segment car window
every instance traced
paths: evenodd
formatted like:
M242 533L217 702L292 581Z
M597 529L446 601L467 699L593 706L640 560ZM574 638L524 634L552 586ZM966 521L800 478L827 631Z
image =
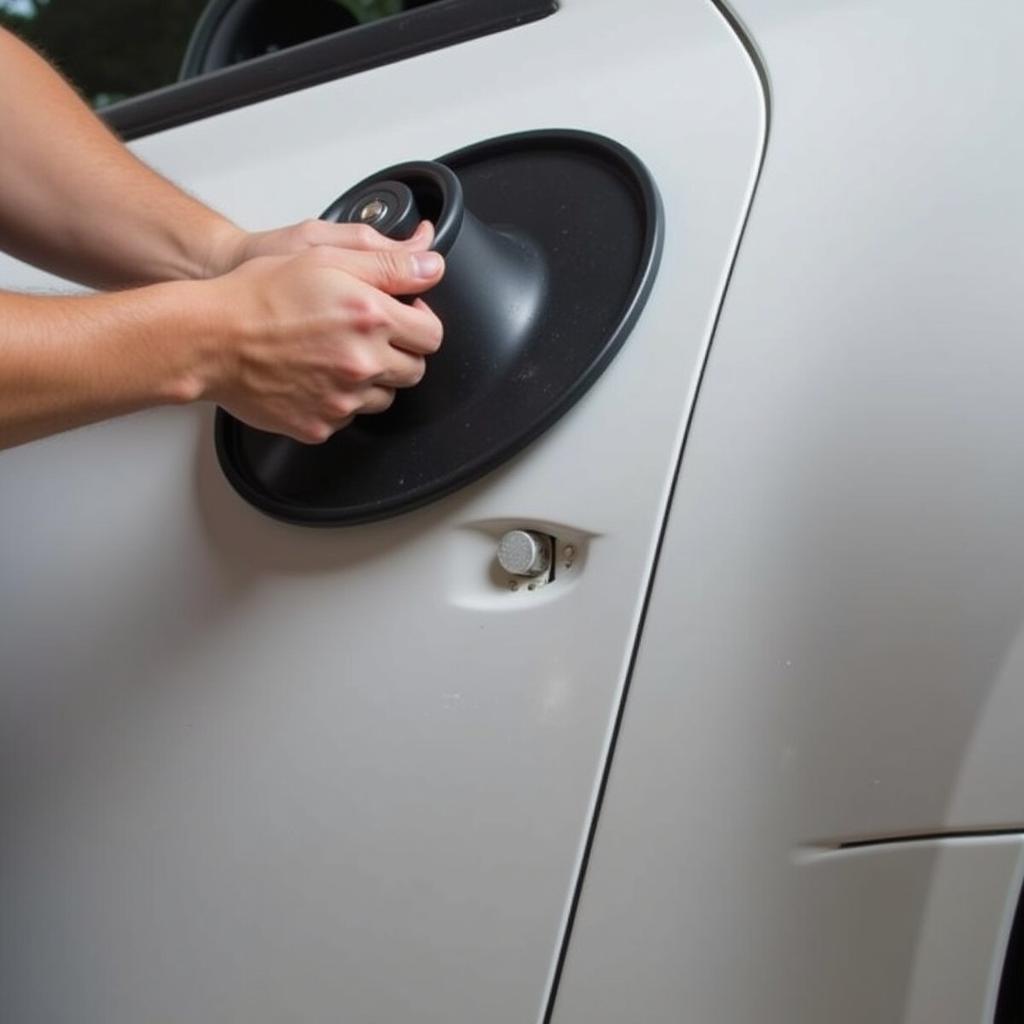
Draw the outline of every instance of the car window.
M0 0L0 24L20 35L54 62L97 109L178 81L284 49L309 40L336 33L433 3L438 0Z

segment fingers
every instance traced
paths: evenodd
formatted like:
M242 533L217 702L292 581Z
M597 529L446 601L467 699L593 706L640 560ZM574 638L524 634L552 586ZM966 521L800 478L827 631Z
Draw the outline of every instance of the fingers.
M443 327L441 322L422 299L417 299L411 306L385 296L384 306L393 326L390 341L393 347L418 355L431 355L439 349L443 339Z
M412 387L419 383L425 373L425 358L394 346L383 336L376 340L367 340L358 346L350 344L339 354L332 374L340 393L360 394L369 387L378 386L393 388ZM354 407L350 409L339 408L340 415L347 415L360 410Z
M223 281L223 287L273 299L258 305L259 317L276 317L270 331L274 344L251 343L261 374L257 380L237 382L234 412L263 429L278 430L307 443L321 443L359 416L384 412L393 403L396 389L415 387L425 375L426 358L441 345L443 330L439 319L419 297L409 305L393 296L430 289L442 276L445 264L439 254L395 247L387 250L353 250L319 244L291 257L250 261Z
M415 355L391 346L384 360L385 364L383 371L374 379L374 384L390 388L404 388L416 386L422 379L426 371L426 361L423 356Z
M320 220L308 220L295 227L301 234L304 245L309 247L326 246L357 251L419 251L428 249L433 240L434 232L432 224L427 221L420 222L412 236L405 240L394 240L382 234L370 225L332 222Z
M296 439L305 443L319 444L329 439L332 435L348 426L360 415L370 415L383 413L393 405L395 397L395 389L381 385L368 385L356 393L349 395L344 402L338 402L333 409L329 409L319 418L311 422L304 431L290 434Z
M309 219L286 227L265 231L229 235L218 241L210 262L208 277L227 273L251 260L263 257L281 257L320 251L371 253L381 251L408 253L426 251L434 240L434 227L427 221L421 222L412 236L404 241L390 239L369 225L344 223L340 224L321 220Z
M394 347L419 356L434 354L439 348L443 339L443 326L440 320L423 300L418 298L410 305L359 282L350 282L356 289L349 303L359 310L367 326L371 326Z
M391 388L380 386L373 386L365 391L362 396L362 403L359 414L378 414L384 412L393 404L395 397L395 391Z
M295 440L305 444L322 444L339 431L350 425L358 416L383 413L394 403L395 389L379 384L371 384L328 402L318 415L283 431ZM271 427L277 431L281 432L280 427Z

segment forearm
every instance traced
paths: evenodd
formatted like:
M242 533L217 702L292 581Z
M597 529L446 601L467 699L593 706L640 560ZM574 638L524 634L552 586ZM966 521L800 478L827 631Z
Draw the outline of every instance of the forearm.
M242 234L226 219L190 197L140 162L116 139L49 65L12 35L0 29L0 93L8 98L0 110L0 136L4 139L0 173L0 248L67 278L98 287L122 287L166 280L201 277L223 270L223 252Z
M0 294L0 449L88 423L156 405L181 403L202 397L204 368L216 349L215 330L201 300L204 283L171 283L112 294L64 297Z
M229 273L210 280L170 282L120 292L66 297L0 293L0 449L84 424L152 406L210 399L254 427L320 443L357 415L384 411L392 402L395 389L417 385L425 371L425 359L441 344L442 324L419 298L410 305L394 297L426 293L440 281L445 263L439 254L413 250L355 251L319 245L294 255L253 258Z

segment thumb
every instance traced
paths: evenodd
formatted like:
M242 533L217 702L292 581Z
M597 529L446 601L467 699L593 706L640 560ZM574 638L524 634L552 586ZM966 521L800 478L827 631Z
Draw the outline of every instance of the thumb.
M443 276L445 265L444 257L433 251L411 252L393 249L370 252L346 252L343 269L366 283L392 295L400 296L421 293L433 287Z

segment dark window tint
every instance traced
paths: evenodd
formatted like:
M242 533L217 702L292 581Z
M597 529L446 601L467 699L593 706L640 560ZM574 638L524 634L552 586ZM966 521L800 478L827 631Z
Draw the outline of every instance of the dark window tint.
M0 25L13 30L43 52L72 80L93 105L99 107L176 82L183 73L190 77L423 6L437 0L0 0Z
M183 73L187 77L243 62L252 58L280 51L296 44L349 29L426 5L437 0L302 0L296 3L285 0L211 0L194 33L183 63Z

